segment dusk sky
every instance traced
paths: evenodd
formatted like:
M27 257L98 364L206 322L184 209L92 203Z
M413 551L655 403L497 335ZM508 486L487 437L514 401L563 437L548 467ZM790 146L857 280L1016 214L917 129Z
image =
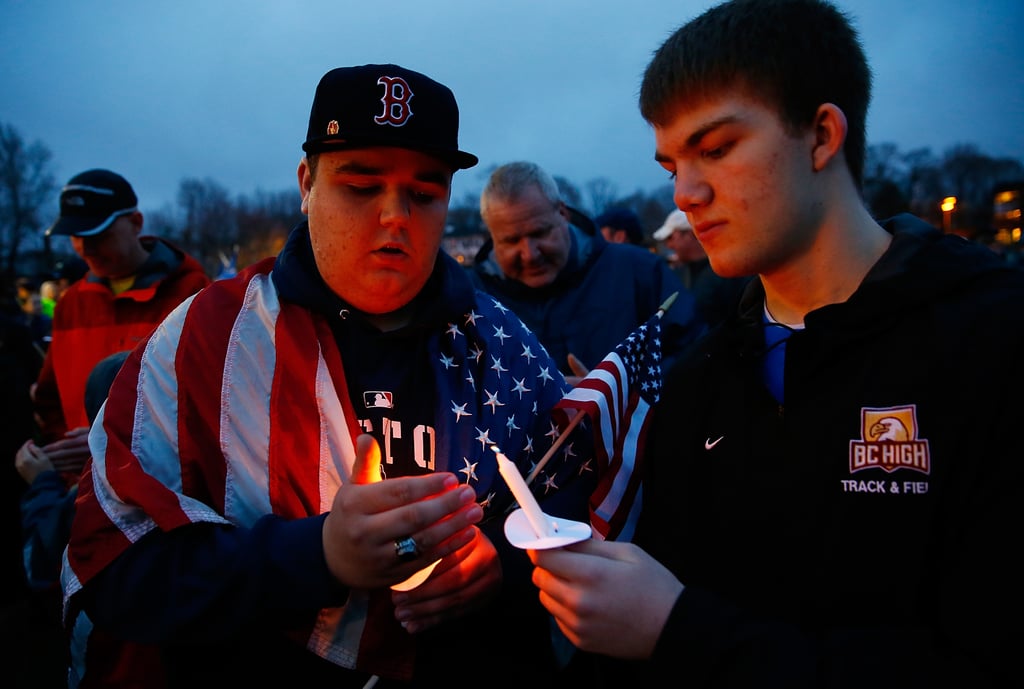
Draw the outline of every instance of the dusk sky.
M427 74L454 89L461 111L460 147L481 157L480 166L456 174L453 200L480 192L490 167L516 159L532 160L579 185L598 177L610 178L622 196L667 185L669 176L653 161L653 136L635 104L641 75L652 53L673 30L714 3L696 0L588 1L393 0L389 2L190 0L115 1L0 0L0 123L14 127L28 143L39 141L51 150L58 186L85 168L106 167L122 173L136 188L144 212L173 202L182 178L213 179L234 194L293 189L314 88L322 74L333 67L391 61ZM1019 0L846 0L838 4L854 17L875 74L874 98L868 120L868 143L895 143L902 152L929 146L937 156L957 143L975 144L986 155L1024 160L1024 3Z

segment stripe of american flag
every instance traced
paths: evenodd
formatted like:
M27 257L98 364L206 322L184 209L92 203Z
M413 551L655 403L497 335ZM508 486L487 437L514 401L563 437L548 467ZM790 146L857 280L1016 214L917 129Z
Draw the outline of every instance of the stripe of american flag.
M596 535L606 540L631 540L641 506L641 467L649 410L660 396L662 351L660 317L671 303L671 298L658 312L629 335L555 405L557 410L571 410L587 413L593 422L598 484L590 499L590 513L591 525Z

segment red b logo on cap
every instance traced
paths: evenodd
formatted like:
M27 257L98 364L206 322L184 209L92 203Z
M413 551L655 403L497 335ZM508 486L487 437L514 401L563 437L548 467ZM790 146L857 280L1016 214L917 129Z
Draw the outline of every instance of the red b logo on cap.
M393 77L381 76L377 83L385 86L385 95L380 99L384 105L384 111L373 119L378 124L388 124L394 126L403 126L413 114L409 103L414 94L405 80L399 77Z

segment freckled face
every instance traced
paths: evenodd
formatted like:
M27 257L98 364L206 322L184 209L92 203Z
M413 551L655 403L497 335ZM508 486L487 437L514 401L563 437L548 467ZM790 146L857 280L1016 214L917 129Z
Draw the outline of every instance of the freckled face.
M674 120L655 128L656 160L674 176L674 201L687 215L716 273L725 276L768 274L791 263L808 250L820 224L824 206L816 195L811 156L814 132L796 135L787 131L774 111L740 92L730 92L678 110Z
M356 308L369 314L386 314L397 310L411 301L422 288L432 272L440 247L446 221L451 188L452 170L448 164L425 153L394 147L374 147L321 153L314 175L304 157L298 170L303 212L308 215L312 246L317 266L327 284L336 294Z
M521 196L513 201L494 199L489 203L487 215L484 219L493 241L495 259L505 275L534 288L541 287L553 282L561 270L567 263L571 244L567 215L563 205L552 203L535 186L526 188Z

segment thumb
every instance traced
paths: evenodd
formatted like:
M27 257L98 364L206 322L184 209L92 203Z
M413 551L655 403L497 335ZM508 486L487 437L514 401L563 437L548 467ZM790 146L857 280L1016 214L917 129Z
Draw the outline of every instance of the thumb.
M581 378L586 376L589 372L589 370L576 356L569 352L567 359L568 359L568 363L573 374Z
M381 456L378 443L372 435L363 433L356 438L356 455L352 473L352 479L354 483L359 484L373 483L381 480L380 470Z

